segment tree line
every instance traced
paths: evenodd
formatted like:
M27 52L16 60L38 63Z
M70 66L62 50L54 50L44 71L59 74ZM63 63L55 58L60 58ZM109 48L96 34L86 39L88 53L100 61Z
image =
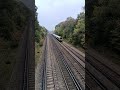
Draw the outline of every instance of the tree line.
M85 13L84 12L80 12L82 13L78 14L77 19L75 19L71 17L69 17L64 21L55 26L55 31L54 32L58 35L62 36L63 38L64 39L76 46L85 48Z
M27 23L29 15L30 15L30 11L22 2L14 0L1 0L0 3L0 40L2 40L1 43L6 42L7 42L9 41L9 45L10 47L14 47L18 46L19 41Z
M40 25L39 26L38 18L37 20L38 13L36 12L35 14L35 41L38 45L42 46L44 39L47 33L47 29L44 27ZM36 6L36 10L37 11L37 7Z
M91 1L86 1L86 7L87 5L86 10L86 43L91 46L96 46L100 47L98 46L108 47L112 49L113 50L115 50L120 51L120 11L119 13L120 7L120 0L89 0Z

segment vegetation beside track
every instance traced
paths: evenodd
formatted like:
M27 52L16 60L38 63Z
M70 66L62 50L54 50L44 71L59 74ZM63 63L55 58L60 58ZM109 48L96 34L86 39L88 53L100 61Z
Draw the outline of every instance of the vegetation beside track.
M119 13L120 7L120 0L93 0L91 1L87 1L86 4L87 5L86 10L86 39L87 37L86 43L90 45L96 47L94 46L99 47L99 46L108 47L110 49L117 50L115 51L120 51L120 22L119 24L120 20L120 11Z
M38 15L36 11L35 20L35 65L36 65L40 58L41 51L43 44L45 38L47 33L47 29L44 27L40 25L39 24L37 17L37 16ZM37 6L36 9L37 11Z
M84 12L80 12L82 13L78 14L77 19L71 18L73 17L69 17L64 21L62 22L57 25L56 24L55 31L54 32L58 35L62 36L65 41L67 41L77 47L80 47L85 48L85 13Z
M14 48L18 46L19 42L20 39L22 34L25 29L25 27L27 24L29 18L30 12L30 11L22 2L14 0L1 0L0 3L1 3L0 6L0 13L1 11L0 16L0 39L4 41L4 45L0 46L3 48ZM7 46L5 45L7 41L9 41L9 45ZM2 43L3 45L3 42Z
M120 11L120 0L92 0L86 2L86 7L87 5L85 12L85 16L83 13L79 14L77 19L69 18L66 20L58 24L55 29L55 33L61 36L69 42L78 47L79 46L85 48L85 47L87 48L91 47L93 48L102 54L103 52L103 55L107 56L110 58L113 57L114 57L112 61L116 61L116 59L120 61L119 57L120 49L120 14L119 9ZM85 20L83 19L85 18ZM86 43L86 47L85 45ZM117 61L116 63L118 63ZM83 17L84 15L84 18ZM110 54L107 54L108 53Z
M119 62L120 64L120 22L120 11L119 13L120 7L120 0L92 0L90 1L86 1L86 32L86 44L91 47L98 51L101 54L106 57L113 62L118 64Z
M5 88L8 83L10 78L15 65L17 61L17 60L16 56L17 57L19 42L20 44L21 37L25 29L28 22L29 16L31 15L31 11L21 2L17 0L1 0L0 3L0 78L1 76L0 81L1 81L0 85L0 89L2 90L5 90Z

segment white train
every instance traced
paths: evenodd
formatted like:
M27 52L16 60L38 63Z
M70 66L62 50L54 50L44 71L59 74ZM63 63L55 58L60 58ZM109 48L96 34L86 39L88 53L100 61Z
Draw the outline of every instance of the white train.
M51 34L59 41L62 42L63 41L62 37L55 34Z

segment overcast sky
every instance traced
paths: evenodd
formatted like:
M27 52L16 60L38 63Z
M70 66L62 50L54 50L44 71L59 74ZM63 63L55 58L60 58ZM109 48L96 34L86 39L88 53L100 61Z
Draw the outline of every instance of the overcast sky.
M35 0L35 3L38 8L37 13L38 11L38 18L39 24L47 28L49 31L54 30L55 25L56 25L62 21L66 20L66 18L70 16L74 18L76 18L79 13L83 11L83 7L85 6L85 0Z

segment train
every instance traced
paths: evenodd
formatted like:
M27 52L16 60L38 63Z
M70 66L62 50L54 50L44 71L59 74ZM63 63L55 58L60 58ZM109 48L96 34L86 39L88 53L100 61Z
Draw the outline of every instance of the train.
M62 37L55 34L51 34L60 42L64 41L63 40Z

